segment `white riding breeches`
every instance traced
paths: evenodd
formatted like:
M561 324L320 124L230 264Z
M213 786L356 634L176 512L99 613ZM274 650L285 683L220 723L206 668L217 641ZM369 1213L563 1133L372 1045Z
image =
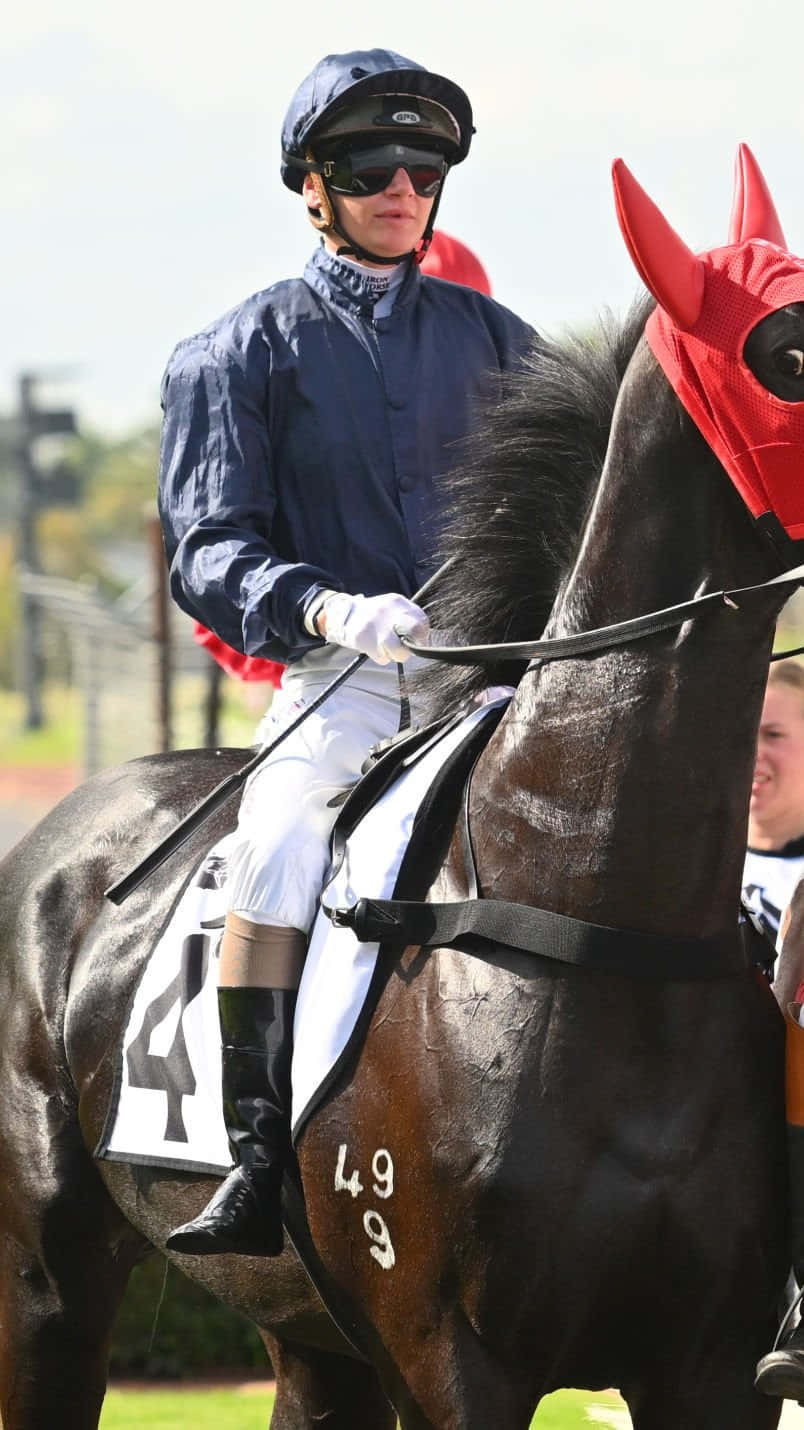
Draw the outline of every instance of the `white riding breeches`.
M329 839L339 808L329 806L334 796L356 781L371 745L398 732L400 717L400 696L397 667L367 661L262 763L246 783L239 813L236 839L228 860L228 907L253 922L284 924L306 932L311 927L329 862ZM335 646L314 651L288 669L258 730L258 744L270 744L354 658L354 653Z

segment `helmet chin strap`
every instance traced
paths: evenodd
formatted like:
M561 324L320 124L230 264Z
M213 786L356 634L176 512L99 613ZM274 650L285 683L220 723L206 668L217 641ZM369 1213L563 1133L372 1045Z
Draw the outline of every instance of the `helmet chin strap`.
M423 261L432 240L434 224L443 189L443 182L433 203L427 224L416 248L391 257L376 254L362 246L348 234L343 223L336 221L334 207L322 176L312 172L311 177L316 197L316 207L308 207L308 216L315 229L327 237L346 240L343 244L336 248L336 255L350 257L384 266L395 266L412 256L418 265Z

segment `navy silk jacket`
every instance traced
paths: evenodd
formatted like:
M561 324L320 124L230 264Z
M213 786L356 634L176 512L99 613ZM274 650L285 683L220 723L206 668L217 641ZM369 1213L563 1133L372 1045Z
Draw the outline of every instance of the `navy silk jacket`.
M316 593L326 587L371 595L392 591L412 595L432 570L439 515L437 478L457 462L456 442L468 434L477 400L496 396L501 374L516 367L535 339L534 331L507 309L473 290L424 275L412 264L388 317L374 320L360 273L320 247L299 279L283 281L256 295L174 349L164 377L160 507L173 594L180 607L239 651L266 658L291 662L319 642L304 631L303 614Z

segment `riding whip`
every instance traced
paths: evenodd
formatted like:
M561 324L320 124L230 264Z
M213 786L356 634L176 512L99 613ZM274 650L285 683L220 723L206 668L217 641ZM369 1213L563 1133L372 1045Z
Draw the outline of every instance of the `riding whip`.
M200 825L204 823L215 811L243 786L249 776L311 715L364 664L368 657L359 653L291 723L269 745L265 746L239 770L224 779L133 869L105 891L105 897L118 906L174 853L186 843ZM431 592L433 587L457 559L453 556L447 559L410 599L417 603L422 602Z

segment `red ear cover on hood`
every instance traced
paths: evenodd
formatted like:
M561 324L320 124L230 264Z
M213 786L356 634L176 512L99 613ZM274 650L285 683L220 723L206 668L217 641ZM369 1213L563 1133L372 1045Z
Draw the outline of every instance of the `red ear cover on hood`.
M743 356L747 336L769 315L792 304L804 303L804 261L787 252L778 217L756 161L745 145L738 152L730 244L693 256L620 160L613 167L619 221L634 262L658 303L644 327L647 341L675 393L731 479L755 519L772 513L792 540L804 539L804 402L787 401L772 394L749 369Z
M750 239L765 240L787 250L787 245L778 215L762 172L750 148L742 142L738 149L735 165L734 194L729 230L728 244L735 245Z
M680 329L690 329L697 321L703 305L705 272L703 263L682 240L639 184L621 158L613 163L612 173L618 222L633 261L644 282L659 304Z

